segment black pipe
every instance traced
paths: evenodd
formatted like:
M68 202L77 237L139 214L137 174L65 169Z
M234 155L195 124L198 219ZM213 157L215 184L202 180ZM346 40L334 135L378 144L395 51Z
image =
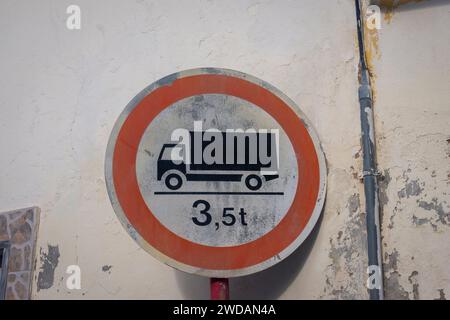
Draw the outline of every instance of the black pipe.
M363 156L363 177L365 197L366 224L367 230L368 260L368 271L369 278L367 283L369 294L371 300L383 300L383 284L382 269L379 212L378 189L378 183L377 179L378 173L375 158L375 140L373 116L373 104L369 73L366 62L364 44L364 27L361 14L361 5L360 0L355 0L356 12L358 31L358 39L360 59L360 84L358 92L360 108L360 116L362 136L361 137Z
M361 14L361 5L359 0L355 0L356 16L357 21L358 39L358 43L360 63L361 69L367 69L366 61L365 57L365 53L363 35L363 24Z

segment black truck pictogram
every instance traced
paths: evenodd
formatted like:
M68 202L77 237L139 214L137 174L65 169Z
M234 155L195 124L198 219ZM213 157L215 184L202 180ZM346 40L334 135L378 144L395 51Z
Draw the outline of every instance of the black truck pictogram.
M217 181L244 182L249 190L255 191L261 188L264 181L270 181L278 178L278 145L276 134L271 132L236 132L232 133L226 132L217 133L216 138L204 139L205 131L199 132L189 131L187 144L181 145L177 143L164 144L160 152L157 162L157 181L163 181L170 190L180 189L185 181ZM206 155L208 150L214 159L213 163ZM178 159L173 158L174 152L183 156ZM211 143L215 143L215 149L211 151ZM219 144L217 140L221 140Z

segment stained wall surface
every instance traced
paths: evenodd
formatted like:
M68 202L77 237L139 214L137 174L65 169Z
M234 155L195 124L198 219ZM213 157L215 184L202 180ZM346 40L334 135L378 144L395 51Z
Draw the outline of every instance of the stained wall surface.
M82 15L81 30L67 30L66 25L68 1L5 1L0 2L0 67L3 75L0 79L0 206L1 212L35 205L41 209L37 249L37 260L32 289L32 299L114 299L118 298L157 299L209 298L209 279L178 272L161 263L138 247L119 223L108 199L104 177L104 156L109 135L116 119L129 101L148 84L176 71L205 66L235 69L258 77L274 85L297 103L315 127L327 158L328 172L327 198L322 217L309 239L291 256L274 267L254 275L231 280L231 297L237 299L268 298L293 299L366 299L368 294L365 287L367 262L365 220L361 204L365 201L359 176L361 168L356 31L354 2L349 0L259 1L122 1L116 0L78 1ZM432 41L431 33L448 38L448 5L395 14L378 34L380 57L373 60L376 77L376 125L378 132L380 165L386 176L383 197L383 237L388 287L401 297L437 297L449 291L448 253L445 249L449 242L447 197L449 148L448 123L449 74L444 52L450 50L448 41ZM80 265L82 278L80 291L66 288L67 267L71 265ZM408 15L434 22L413 32L414 22L405 21ZM433 273L426 271L431 264ZM439 18L433 18L437 9Z
M397 7L395 1L385 1L388 10L383 10L382 30L371 33L368 38L375 96L375 114L379 168L385 177L381 185L382 230L385 271L386 299L448 299L450 295L450 198L450 62L448 58L450 51L450 2L437 0L427 1L406 1Z

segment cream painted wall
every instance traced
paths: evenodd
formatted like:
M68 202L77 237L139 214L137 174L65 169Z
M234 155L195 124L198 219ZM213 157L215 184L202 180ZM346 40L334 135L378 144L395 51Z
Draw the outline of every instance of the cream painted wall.
M376 95L375 112L379 168L386 177L382 185L383 224L382 229L385 270L386 299L437 299L450 297L450 115L450 24L450 1L433 0L402 5L383 14L382 29L368 39L375 44L372 51L373 81Z
M41 208L37 263L33 288L33 299L116 298L158 299L208 298L208 279L184 274L164 265L139 248L118 222L107 196L103 172L106 144L114 122L129 100L150 83L170 73L189 68L208 66L236 69L261 78L276 86L296 102L312 122L321 139L328 163L328 193L323 217L310 238L289 258L267 271L231 281L231 298L279 298L283 299L320 298L366 298L366 250L362 187L358 177L361 163L357 72L356 29L353 0L252 1L156 1L76 0L82 11L82 29L71 32L65 28L66 8L72 1L41 1L5 0L0 3L1 60L0 128L0 207L2 211L35 205ZM396 249L400 257L386 269L392 278L391 267L397 269L400 286L413 298L414 285L407 280L414 270L419 273L410 280L420 282L420 297L439 297L438 288L449 290L448 254L438 251L437 243L449 243L448 225L439 224L436 232L429 222L412 223L412 214L437 224L432 199L436 196L438 204L448 201L448 119L448 63L440 52L450 50L445 18L447 6L397 13L379 34L381 58L375 61L377 100L375 110L378 134L380 167L388 172L391 179L385 190L383 233L388 264ZM82 273L82 290L68 290L65 285L67 265L80 265ZM398 198L398 192L416 179L423 190L419 196ZM38 275L44 272L47 258L56 265L54 275L45 273L52 282L48 289L39 284ZM414 24L408 17L434 21L413 33ZM407 210L405 215L393 214L398 200ZM60 256L48 255L49 246L57 246ZM431 34L441 34L442 42L433 42ZM431 264L433 273L426 273L426 267ZM387 227L391 216L395 227ZM425 204L418 206L419 197Z

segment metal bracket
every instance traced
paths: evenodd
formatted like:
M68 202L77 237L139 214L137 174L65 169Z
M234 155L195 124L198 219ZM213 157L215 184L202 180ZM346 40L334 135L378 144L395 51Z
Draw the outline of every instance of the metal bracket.
M361 181L365 178L364 177L368 176L381 177L382 175L382 174L379 170L375 170L371 169L373 170L368 170L362 171L362 172L359 177L359 178Z

